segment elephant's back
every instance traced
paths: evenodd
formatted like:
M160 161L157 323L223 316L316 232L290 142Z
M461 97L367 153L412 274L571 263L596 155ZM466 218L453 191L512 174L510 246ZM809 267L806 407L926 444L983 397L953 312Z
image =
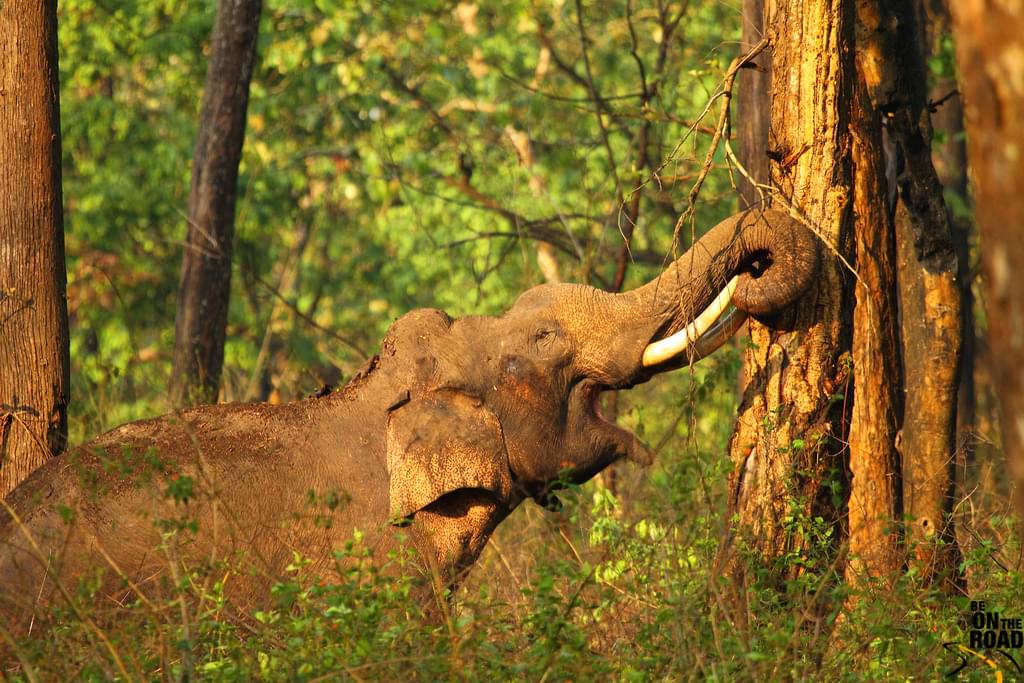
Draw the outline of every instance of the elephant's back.
M58 598L45 578L49 573L71 585L100 568L107 576L101 590L116 601L130 595L126 579L150 594L161 594L174 566L184 572L232 571L224 589L238 605L261 603L298 554L312 561L307 572L334 581L335 556L359 530L365 545L383 558L396 546L387 511L387 474L384 467L380 429L350 396L302 402L282 406L248 405L210 406L121 426L50 461L31 475L6 500L14 514L0 511L0 615L24 614L36 603Z

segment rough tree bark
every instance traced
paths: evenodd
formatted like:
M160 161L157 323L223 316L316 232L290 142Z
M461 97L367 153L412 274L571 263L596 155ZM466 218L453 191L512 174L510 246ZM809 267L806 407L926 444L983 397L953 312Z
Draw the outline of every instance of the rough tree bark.
M911 533L920 542L918 560L929 576L955 565L955 544L950 528L960 311L949 219L931 157L923 52L912 0L839 0L816 4L779 0L768 5L765 29L772 42L772 101L768 151L774 196L806 217L830 247L818 287L780 328L792 333L750 324L753 347L744 360L748 379L730 449L734 467L730 490L740 538L760 557L769 560L807 553L828 544L812 530L822 523L833 526L832 543L845 541L849 554L843 570L851 583L891 576L903 566L899 525L905 497L920 522ZM911 476L905 488L901 485L900 436ZM783 577L800 571L799 562L780 567ZM832 495L835 482L848 488L848 498Z
M56 3L7 0L0 4L0 135L0 498L37 467L64 449L67 433L66 413L69 394L69 359L63 226L57 52Z
M923 34L916 18L913 0L858 0L858 21L864 35L857 51L873 108L885 113L890 196L893 202L899 270L899 296L906 406L901 435L904 510L912 519L907 533L912 542L913 560L928 581L938 575L953 576L958 560L951 519L954 489L957 390L960 349L960 293L956 282L957 262L950 222L939 180L932 163Z
M900 378L900 360L896 310L896 250L888 205L881 113L871 105L862 67L858 69L857 89L851 102L851 157L853 168L853 208L857 279L854 290L852 357L853 361L853 405L848 431L850 483L847 526L849 557L845 573L846 582L855 585L879 577L889 577L901 567L898 526L901 510L899 453L896 446L903 406ZM858 20L856 32L858 65L863 67L864 25Z
M1020 273L1024 271L1024 244L1019 227L1024 224L1024 194L1019 186L1024 175L1024 49L1024 5L1006 0L959 0L951 4L958 65L962 87L969 156L974 174L976 218L979 229L992 370L1000 403L1001 428L1010 471L1016 482L1016 501L1024 514L1024 307L1019 292Z
M970 458L974 442L975 398L975 339L973 282L970 255L970 239L973 227L971 221L952 209L950 215L953 239L958 261L957 282L961 300L961 353L957 410L957 453L962 467ZM931 74L928 97L933 129L943 136L932 140L932 161L939 179L947 196L954 195L963 206L968 202L967 154L963 123L963 109L956 79L952 74ZM951 35L952 28L947 0L915 0L915 12L924 42L924 54L927 59L942 58L944 52L943 41Z
M170 384L172 401L179 406L216 401L221 377L229 299L238 170L244 136L250 82L255 58L261 0L219 0L211 41L210 55L194 157L187 217L187 229L177 306L174 359Z
M767 186L770 180L768 149L768 136L771 106L771 44L739 74L737 82L737 157L746 172L739 175L737 187L741 210L758 206L763 203L770 204L770 199L759 186ZM765 0L744 0L742 11L742 35L740 53L747 53L764 39L764 20ZM750 334L745 324L737 334L741 349L745 346ZM742 396L746 388L745 374L741 372L737 376L737 394Z
M953 242L957 257L957 286L960 293L960 362L956 411L956 434L954 496L963 495L968 479L968 470L973 468L975 447L978 442L976 425L977 386L975 380L977 343L974 313L975 299L973 289L975 268L972 264L970 243L974 232L973 221L965 210L968 204L968 162L964 130L962 102L947 46L952 33L951 19L947 0L915 0L915 11L924 42L923 53L928 60L937 60L941 67L939 71L929 70L929 106L933 128L936 133L932 143L932 160L949 207ZM964 529L972 520L969 506L962 506L954 521L957 545L962 553L977 545L976 537ZM977 570L973 564L965 567L963 579L970 589L971 575Z
M774 330L752 321L750 325L752 347L745 353L743 393L738 420L729 448L734 467L730 483L730 508L738 520L737 536L722 548L722 559L733 576L743 575L742 547L768 560L792 551L805 554L812 540L798 530L801 513L835 520L826 480L843 469L840 458L845 403L831 398L844 392L847 364L839 360L850 347L850 309L845 279L838 262L827 249L820 278L798 309L780 317ZM777 188L775 206L782 200L795 207L828 243L848 254L851 182L846 140L848 116L839 104L848 101L852 70L851 26L840 1L806 4L797 0L780 0L769 4L764 27L773 47L771 63L771 119L768 142L772 181Z
M730 499L745 543L764 559L778 558L794 551L806 555L824 537L811 538L814 517L837 530L831 541L848 543L847 579L853 582L890 575L902 565L898 525L901 509L899 453L895 447L903 414L896 297L896 248L888 197L883 121L886 115L871 98L872 72L880 55L872 51L878 29L876 2L841 2L808 5L794 0L769 3L765 27L772 42L772 106L768 153L775 195L805 216L827 244L825 265L817 288L781 327L797 332L774 332L752 323L753 348L745 357L746 387L730 449L734 465ZM835 495L835 483L848 490L849 498ZM791 564L782 574L800 571Z

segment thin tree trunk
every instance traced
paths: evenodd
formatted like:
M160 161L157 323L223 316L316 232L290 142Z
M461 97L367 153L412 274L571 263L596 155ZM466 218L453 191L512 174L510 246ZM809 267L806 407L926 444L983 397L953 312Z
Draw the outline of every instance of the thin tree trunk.
M751 180L759 184L767 184L769 179L768 137L771 103L770 95L771 75L771 46L769 45L757 59L754 68L745 69L738 78L738 96L737 109L738 143L737 155L751 179L740 176L738 187L741 197L741 208L746 209L760 204L760 193ZM742 14L742 35L741 52L749 51L760 42L764 35L764 0L744 0Z
M951 209L950 216L953 239L958 261L957 282L961 295L961 354L957 411L957 450L959 458L965 465L973 449L975 410L975 330L973 310L974 304L969 245L973 224L961 213ZM932 161L946 195L952 195L965 207L968 200L967 155L961 99L956 80L952 74L933 76L928 97L933 129L942 133L942 138L932 141ZM950 36L952 28L947 0L917 0L915 8L925 43L925 56L930 59L941 57L943 40Z
M958 65L962 85L968 152L974 173L976 217L980 233L986 309L994 379L1000 403L1001 431L1010 470L1016 482L1016 497L1019 508L1024 514L1024 312L1019 285L1024 266L1024 244L1019 227L1024 224L1024 195L1021 191L1021 180L1024 176L1024 57L1024 7L1018 3L959 0L951 4Z
M974 299L970 243L974 225L966 211L968 200L967 157L961 98L955 77L951 71L930 74L929 106L933 128L939 135L932 140L932 160L949 206L953 242L957 257L956 283L960 293L960 360L956 417L954 496L959 498L965 489L968 469L973 464L976 435L976 331L974 317ZM928 60L938 59L945 69L945 41L951 36L952 28L947 0L915 0L915 10L925 43L924 54ZM964 523L971 523L966 506L954 521L957 545L963 553L976 546L976 538L964 530ZM975 565L965 567L964 579L969 588Z
M771 45L767 45L751 66L740 73L737 83L738 93L736 125L738 129L737 156L745 171L738 179L741 210L758 206L771 201L757 185L768 185L770 178L768 150L768 137L771 108ZM740 52L745 53L754 48L764 37L764 21L765 5L764 0L744 0L742 12L742 38ZM744 325L737 335L738 346L744 349L749 338L748 326ZM737 395L742 396L746 388L744 372L737 375Z
M855 585L874 578L892 576L901 566L898 526L901 510L899 458L896 443L903 411L899 346L896 310L896 251L888 204L881 114L870 104L863 68L858 69L858 88L852 104L851 149L854 177L853 205L857 279L854 289L853 338L852 345L854 392L849 431L849 466L851 474L848 523L849 558L844 575L848 583ZM858 3L857 56L862 68L865 30L861 17L864 3Z
M8 493L34 469L64 449L67 436L67 406L69 398L69 357L62 203L57 51L56 4L7 0L0 5L0 137L0 498Z
M177 405L215 402L221 377L229 299L238 170L244 136L249 89L256 49L261 0L219 0L211 41L211 53L203 99L194 159L188 209L188 223L178 297L174 357L171 381L171 399Z
M958 560L951 518L954 488L957 385L960 351L960 294L956 283L957 265L949 218L931 155L924 55L925 39L915 15L913 0L861 0L857 4L861 40L857 52L873 108L886 114L890 198L894 203L904 375L906 402L901 438L904 510L912 519L908 534L913 543L913 561L928 581L939 575L954 577Z
M845 401L831 400L845 391L848 365L839 361L850 345L850 304L838 260L826 249L820 278L798 308L775 321L776 330L754 322L749 325L753 345L744 358L745 385L738 420L729 448L734 467L730 483L730 508L738 519L737 536L722 548L722 557L733 576L743 575L740 546L769 561L792 551L806 556L815 538L806 521L820 515L830 524L835 518L827 479L842 474L841 452ZM775 204L785 200L803 214L827 242L848 253L851 187L849 161L843 156L849 119L838 104L849 101L852 69L851 24L842 2L804 3L799 0L781 0L770 4L764 26L772 44L771 79L772 110L768 149L773 184L779 189ZM800 570L792 566L784 568L784 576Z

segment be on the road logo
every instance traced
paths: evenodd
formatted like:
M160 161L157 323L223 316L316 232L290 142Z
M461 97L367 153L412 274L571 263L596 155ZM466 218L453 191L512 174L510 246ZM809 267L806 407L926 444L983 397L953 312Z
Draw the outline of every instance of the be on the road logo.
M974 662L980 662L992 669L998 682L1002 680L1002 670L1011 669L1019 673L1024 673L1021 667L1019 652L1024 645L1024 618L1019 616L1007 617L998 612L987 610L985 601L970 601L971 615L967 643L945 643L942 647L958 656L960 660L957 666L945 675L953 678Z

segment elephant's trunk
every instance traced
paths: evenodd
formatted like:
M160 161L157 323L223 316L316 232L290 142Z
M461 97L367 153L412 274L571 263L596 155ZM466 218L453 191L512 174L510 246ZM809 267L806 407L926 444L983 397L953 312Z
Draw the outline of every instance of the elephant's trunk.
M669 316L680 326L693 318L690 311L681 310L686 304L699 311L707 307L715 296L724 289L733 276L739 277L732 301L737 307L753 315L769 315L792 303L805 291L818 268L818 242L814 235L794 218L780 211L771 209L763 211L745 211L724 220L702 237L656 279L621 296L635 301L637 305Z
M612 305L614 319L631 332L626 337L625 361L633 366L632 374L619 381L635 381L637 366L652 368L678 361L685 349L699 357L710 352L735 332L747 314L765 316L775 313L794 302L808 288L817 271L819 256L818 240L810 231L789 215L777 210L752 211L737 214L720 223L699 240L656 279L634 290L615 296ZM725 315L729 301L740 311Z

